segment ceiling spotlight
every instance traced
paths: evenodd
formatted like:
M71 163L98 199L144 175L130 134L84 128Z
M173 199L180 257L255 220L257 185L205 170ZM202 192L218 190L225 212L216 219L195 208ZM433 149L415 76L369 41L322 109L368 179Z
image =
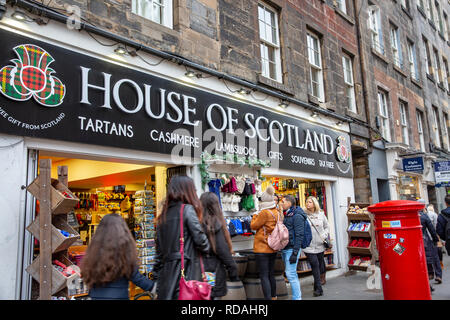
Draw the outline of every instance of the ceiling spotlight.
M314 118L318 117L318 113L315 111L313 111L311 115L312 118Z
M27 17L26 14L19 10L15 10L13 14L12 13L12 18L14 18L16 20L21 21L25 21Z
M242 95L247 94L248 94L251 92L249 91L244 88L240 88L237 92Z
M189 77L190 78L194 77L195 75L196 77L196 73L194 71L190 70L191 71L187 71L185 74L185 76Z
M128 52L127 51L124 47L119 45L114 51L116 54L123 55L124 55Z
M340 126L344 123L342 121L338 121L336 124L338 126Z
M285 101L283 101L279 103L278 107L283 108L287 108L288 107L288 103Z

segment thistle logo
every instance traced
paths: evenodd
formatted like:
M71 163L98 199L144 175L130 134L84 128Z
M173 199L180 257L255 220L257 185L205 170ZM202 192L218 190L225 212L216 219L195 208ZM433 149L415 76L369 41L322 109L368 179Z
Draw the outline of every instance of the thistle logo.
M65 85L56 77L51 75L56 71L48 67L54 60L52 56L44 50L36 45L26 44L22 44L13 49L19 59L15 59L11 60L16 66L5 66L0 71L0 92L8 98L19 101L25 101L33 97L35 101L44 106L49 107L55 107L60 105L63 101L65 94Z
M336 139L339 141L337 147L336 146L336 151L337 157L340 162L349 163L350 161L350 154L346 139L344 136L340 136Z

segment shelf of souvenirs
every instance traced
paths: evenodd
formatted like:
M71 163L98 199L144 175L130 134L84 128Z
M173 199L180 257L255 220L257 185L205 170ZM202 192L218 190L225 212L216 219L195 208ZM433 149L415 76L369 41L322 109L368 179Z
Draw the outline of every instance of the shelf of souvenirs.
M299 259L300 260L306 260L307 258L304 252L302 251L300 256ZM333 252L330 248L328 251L327 249L324 253L324 256L331 255L333 254Z
M312 272L312 269L309 269L305 270L297 270L297 274L302 274ZM336 265L334 264L326 264L326 269L328 270L332 270L336 268Z

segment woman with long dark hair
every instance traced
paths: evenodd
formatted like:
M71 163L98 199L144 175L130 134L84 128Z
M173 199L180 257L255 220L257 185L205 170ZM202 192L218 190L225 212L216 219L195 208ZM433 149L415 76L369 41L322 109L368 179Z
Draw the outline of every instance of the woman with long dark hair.
M178 299L179 287L181 272L180 235L180 211L182 204L185 204L183 215L183 228L185 269L184 272L186 280L202 280L200 262L200 255L208 253L210 247L208 239L201 226L203 215L202 205L197 195L193 180L186 176L175 176L171 178L169 185L166 198L163 204L162 211L157 220L156 235L156 250L155 263L153 271L157 284L156 292L159 299L164 300Z
M89 294L92 299L129 299L128 289L129 285L129 281L147 291L153 288L154 282L139 273L138 270L139 263L136 244L126 223L122 217L116 214L107 214L100 222L87 249L86 253L82 260L81 267L81 274L84 282L89 288Z
M232 256L232 245L231 240L217 195L212 192L206 192L201 195L200 200L203 207L203 228L208 238L211 247L210 254L205 260L205 269L206 271L215 273L215 284L212 289L211 298L218 298L227 295L227 287L226 283L227 277L227 271L231 281L239 281L237 273L237 266Z

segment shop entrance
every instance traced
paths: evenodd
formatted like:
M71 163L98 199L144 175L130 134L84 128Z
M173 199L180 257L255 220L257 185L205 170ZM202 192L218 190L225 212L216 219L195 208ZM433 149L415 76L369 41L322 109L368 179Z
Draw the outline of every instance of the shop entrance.
M65 238L78 237L67 250L67 256L63 257L64 261L79 266L86 249L90 242L97 226L105 215L115 213L120 215L126 222L137 243L139 257L141 261L140 272L151 277L151 273L154 262L155 248L154 240L155 236L155 219L161 208L161 203L165 196L167 188L167 176L183 171L181 166L172 169L170 165L138 162L132 163L114 159L95 158L90 156L83 158L69 154L40 151L34 155L38 175L40 169L38 164L41 159L52 159L51 179L58 179L58 166L66 166L68 170L68 188L80 200L73 210L67 214L67 221L55 226ZM25 286L29 288L28 299L37 299L39 295L39 284L29 276L24 278L32 282ZM39 242L26 232L28 238L31 243L30 262L37 258L39 254ZM87 296L87 288L80 287L66 293L70 297L80 297ZM29 220L33 221L39 213L39 201L36 200L31 207ZM54 267L63 271L67 263L58 260L58 257L52 257ZM129 296L133 296L139 292L132 285ZM25 269L29 264L24 258L24 265Z
M275 189L275 194L280 198L286 195L290 195L294 196L297 202L297 206L302 207L305 211L305 205L306 199L310 196L316 197L319 203L321 209L324 213L328 221L330 237L335 244L336 242L333 208L331 192L331 184L327 181L289 177L269 176L264 176L265 179L262 184L262 190L264 190L271 184ZM297 271L300 277L311 275L311 267L305 255L302 251L297 269ZM327 270L331 270L336 269L337 263L336 261L335 246L333 248L325 251L324 256L325 264Z

